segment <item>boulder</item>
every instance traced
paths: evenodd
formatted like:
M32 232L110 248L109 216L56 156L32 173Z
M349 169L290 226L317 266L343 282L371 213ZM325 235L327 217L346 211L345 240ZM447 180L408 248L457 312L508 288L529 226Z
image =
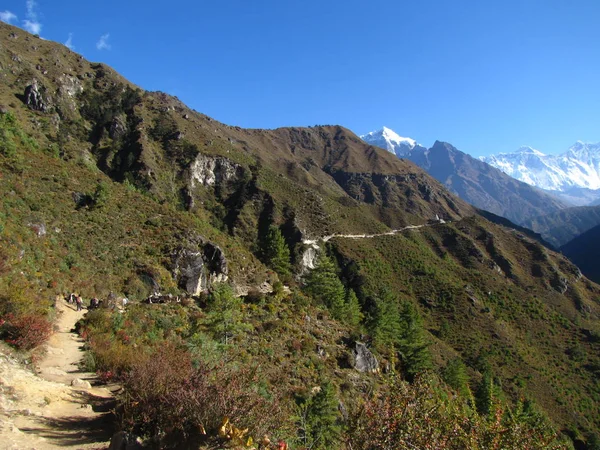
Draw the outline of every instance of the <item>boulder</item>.
M360 372L369 372L373 373L379 371L379 364L375 356L370 352L365 344L357 341L351 355L351 364L354 368Z
M37 80L34 79L31 85L27 86L25 90L24 97L25 104L31 109L43 112L47 111L48 107L47 102L45 101L41 92L42 88L39 87Z
M224 253L220 247L199 237L190 241L185 247L181 247L173 253L172 262L172 273L180 288L185 290L190 295L195 296L209 289L212 284L226 281L228 278L228 268L226 259Z

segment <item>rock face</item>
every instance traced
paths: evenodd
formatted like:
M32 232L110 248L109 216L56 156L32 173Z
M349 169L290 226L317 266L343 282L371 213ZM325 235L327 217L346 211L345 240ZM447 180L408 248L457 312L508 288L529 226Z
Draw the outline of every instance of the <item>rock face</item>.
M68 97L73 98L82 93L84 89L81 81L76 77L64 74L59 77L58 81L59 85L58 94L63 97Z
M212 284L226 281L228 278L228 269L225 256L221 248L214 244L209 242L200 242L187 247L183 247L176 251L173 257L173 275L177 282L179 287L191 295L198 295L209 288Z
M220 157L215 157L199 154L190 167L191 178L190 181L192 188L198 185L207 186L211 186L232 180L240 176L242 172L242 167L226 158Z
M117 116L112 120L109 131L109 135L111 139L118 139L124 136L127 132L127 124L126 119L122 116Z
M375 356L370 352L365 344L360 342L356 342L355 347L352 352L351 357L351 365L357 370L361 372L368 372L373 373L379 371L379 364Z
M25 100L25 104L31 109L44 112L49 108L42 95L41 90L38 84L37 80L34 79L31 85L27 86L24 94Z
M304 273L315 268L317 262L319 249L318 245L315 243L309 245L306 249L302 255L301 266L301 273Z

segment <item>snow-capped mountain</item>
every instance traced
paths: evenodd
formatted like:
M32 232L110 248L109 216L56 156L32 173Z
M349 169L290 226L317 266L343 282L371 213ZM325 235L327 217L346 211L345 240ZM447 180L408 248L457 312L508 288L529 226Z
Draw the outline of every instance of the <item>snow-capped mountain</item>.
M371 132L360 137L366 142L372 145L385 149L399 157L404 158L409 154L417 147L424 149L424 147L420 146L415 140L407 137L402 137L400 136L392 130L384 126L381 130Z
M579 141L561 155L547 155L530 147L522 147L513 153L500 154L487 157L480 157L481 160L501 170L512 177L529 184L546 190L562 192L568 192L576 188L583 188L587 190L595 190L600 189L600 143L594 144Z
M541 190L519 181L480 160L460 151L447 143L437 141L430 149L421 146L413 139L400 136L389 128L384 127L380 130L369 133L360 137L367 143L387 150L399 157L408 159L426 171L458 196L477 207L505 217L517 223L530 218L556 211L564 207L563 203Z

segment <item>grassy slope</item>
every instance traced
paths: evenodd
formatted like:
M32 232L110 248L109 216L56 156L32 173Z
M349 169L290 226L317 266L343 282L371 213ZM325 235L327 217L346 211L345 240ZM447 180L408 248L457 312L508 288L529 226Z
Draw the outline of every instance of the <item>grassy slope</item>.
M600 240L600 226L596 226L570 241L561 247L561 251L575 262L581 269L585 275L596 282L600 282L600 272L597 261L598 255L598 243Z
M585 207L576 207L541 216L528 220L525 225L541 234L557 248L559 248L583 233L600 224L600 207L596 206L589 206Z
M534 241L511 234L478 218L471 218L448 225L439 225L399 235L359 241L338 239L334 242L340 253L360 266L363 277L363 296L367 298L385 284L402 297L418 302L435 344L434 348L440 360L447 360L459 353L473 368L483 369L485 360L504 380L503 388L515 397L526 395L534 397L562 426L567 426L576 414L578 424L584 428L595 427L600 418L592 412L600 397L596 376L600 361L596 344L582 338L592 330L598 333L599 289L584 278L577 280L577 270L563 257L550 252ZM558 265L569 280L570 287L565 296L560 294L549 283ZM539 276L533 278L527 270L534 265L538 266Z

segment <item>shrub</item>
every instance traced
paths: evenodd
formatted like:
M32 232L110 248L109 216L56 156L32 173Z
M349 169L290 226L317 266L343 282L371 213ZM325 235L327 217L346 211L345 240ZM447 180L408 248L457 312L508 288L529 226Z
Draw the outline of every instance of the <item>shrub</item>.
M45 342L47 338L51 335L52 329L51 323L44 317L39 315L31 314L20 316L16 316L13 314L9 314L0 319L0 326L1 333L5 341L21 350L29 350L34 348Z
M458 450L493 449L519 450L524 449L569 449L568 445L558 439L556 432L546 423L536 419L532 420L522 406L512 413L505 405L498 405L489 419L476 415L462 398L450 395L436 378L417 378L414 383L407 383L396 378L392 378L386 391L378 393L353 414L347 440L349 447L355 450L388 449L454 449Z
M124 426L163 445L168 445L168 442L189 442L207 439L207 436L216 436L224 418L228 418L233 424L251 427L249 431L256 436L261 436L282 423L278 406L260 395L254 387L258 381L257 372L249 368L233 369L220 365L210 370L203 362L197 363L197 367L193 367L190 355L186 350L171 343L166 343L149 358L135 365L124 381L123 416Z

